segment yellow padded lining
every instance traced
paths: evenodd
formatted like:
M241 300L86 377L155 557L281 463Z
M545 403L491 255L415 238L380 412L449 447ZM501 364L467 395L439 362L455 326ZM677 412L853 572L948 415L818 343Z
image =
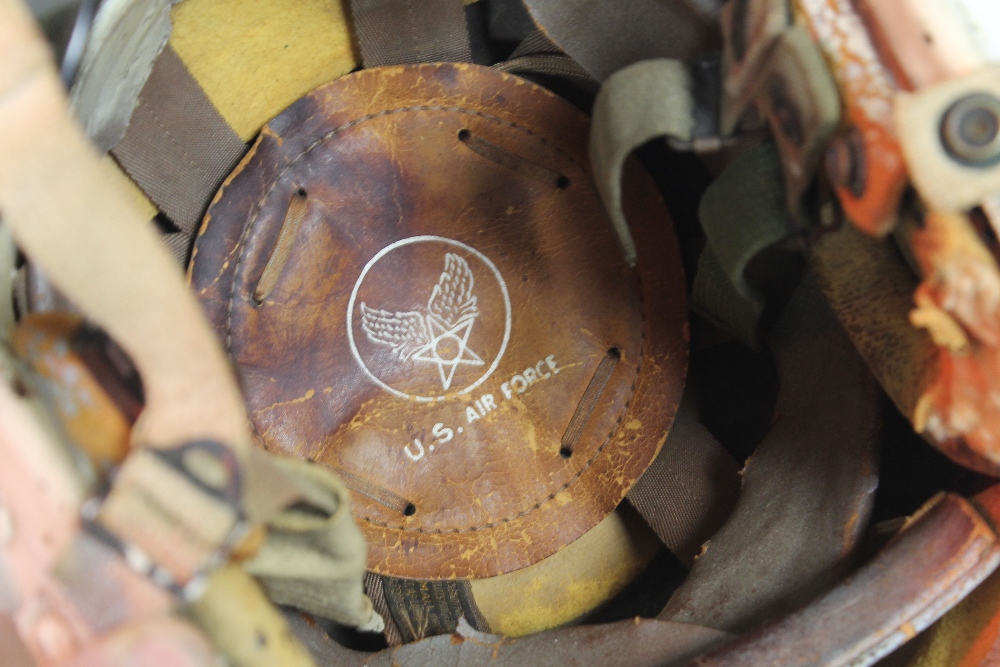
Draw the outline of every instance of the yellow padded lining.
M169 42L223 117L244 141L252 139L267 122L309 91L354 69L357 61L343 4L338 0L185 0L172 8L173 31ZM108 164L127 185L130 192L151 219L158 210L126 174L109 157Z
M357 63L343 6L339 0L186 0L173 7L172 14L174 27L170 43L220 112L241 138L247 141L256 135L264 124L309 91L354 69Z
M991 575L964 600L913 641L915 645L910 653L903 650L900 654L912 656L907 660L887 660L887 667L930 667L955 667L968 664L962 660L967 654L976 638L986 627L994 615L1000 612L1000 570Z
M659 546L659 540L635 513L620 507L580 538L548 558L520 570L496 577L470 581L473 597L493 633L513 637L524 636L570 623L613 597L651 561Z

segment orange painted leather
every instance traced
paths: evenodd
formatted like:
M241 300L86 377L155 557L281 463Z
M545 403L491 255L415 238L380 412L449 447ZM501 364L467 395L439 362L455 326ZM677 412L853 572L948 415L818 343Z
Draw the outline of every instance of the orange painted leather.
M634 163L625 170L625 206L639 249L639 269L627 269L588 173L586 117L558 97L522 79L472 65L440 64L365 70L322 86L274 119L216 197L197 240L190 279L240 373L254 431L265 448L321 462L339 472L354 492L354 512L369 542L369 567L380 574L420 578L488 577L529 566L581 536L613 510L661 447L679 402L688 358L683 272L669 216L650 178ZM268 261L284 261L275 286L259 304L253 294ZM587 387L611 369L603 392ZM306 209L287 212L302 191ZM294 239L280 229L295 224ZM592 397L592 411L577 406Z

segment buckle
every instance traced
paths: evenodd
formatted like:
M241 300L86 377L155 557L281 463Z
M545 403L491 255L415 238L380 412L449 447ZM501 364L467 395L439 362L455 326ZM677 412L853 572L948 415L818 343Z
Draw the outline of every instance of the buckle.
M230 449L216 441L194 441L172 449L146 449L134 452L122 465L102 492L84 502L81 508L82 527L87 534L118 554L130 568L185 602L195 601L204 591L209 573L227 560L233 549L248 533L249 524L241 508L242 479L237 459Z

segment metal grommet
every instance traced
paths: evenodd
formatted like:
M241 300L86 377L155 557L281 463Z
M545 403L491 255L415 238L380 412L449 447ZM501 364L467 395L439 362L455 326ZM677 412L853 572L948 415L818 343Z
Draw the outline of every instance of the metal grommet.
M944 146L953 159L968 166L985 167L1000 161L1000 99L989 93L973 93L958 100L945 112L941 125L941 139Z

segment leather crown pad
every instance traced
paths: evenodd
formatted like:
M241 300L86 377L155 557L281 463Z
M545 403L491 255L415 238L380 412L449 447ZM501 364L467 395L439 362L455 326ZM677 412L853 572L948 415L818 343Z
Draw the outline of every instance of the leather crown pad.
M627 268L588 172L588 120L565 101L523 79L473 65L439 64L362 70L319 88L274 119L217 195L197 240L189 277L241 375L253 429L266 449L321 462L336 471L354 492L353 511L369 542L369 568L383 575L427 578L488 577L529 566L581 536L614 509L662 446L682 391L687 361L687 327L683 277L677 244L664 204L648 175L632 163L626 171L624 201L640 251L639 269Z

